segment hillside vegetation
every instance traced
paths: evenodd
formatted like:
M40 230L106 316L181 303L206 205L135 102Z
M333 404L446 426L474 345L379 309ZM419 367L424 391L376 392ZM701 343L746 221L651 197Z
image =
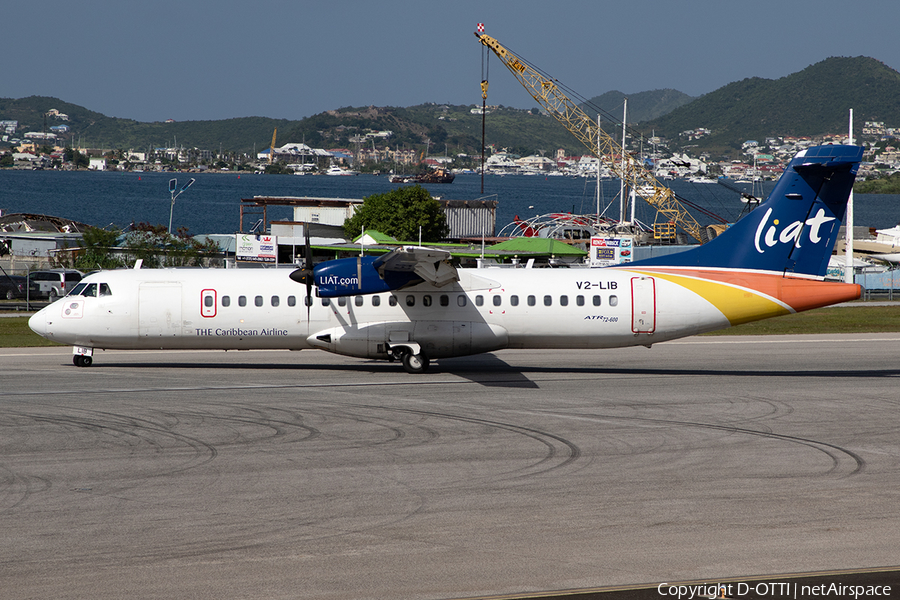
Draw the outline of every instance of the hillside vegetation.
M579 106L593 119L597 118L598 108L601 115L601 122L621 123L624 103L626 96L628 101L627 116L629 123L640 123L663 116L682 106L691 102L694 98L677 90L671 89L664 89L632 94L625 94L615 90L592 98Z
M853 107L858 130L865 121L882 121L893 127L900 126L900 74L876 59L831 57L801 71L776 80L751 78L733 83L695 99L675 90L658 90L629 95L629 123L640 122L638 129L648 135L652 131L669 139L672 151L680 148L679 133L698 128L711 129L711 135L689 143L712 152L729 153L747 139L763 140L770 136L810 136L845 133L849 109ZM481 115L470 112L475 107L428 104L409 107L347 107L296 120L249 117L215 121L163 122L146 123L107 116L55 98L35 96L16 100L0 98L0 120L18 120L19 132L43 130L61 122L42 116L52 108L69 115L69 142L82 147L142 150L174 146L248 153L268 147L275 127L278 131L277 145L294 142L322 148L353 148L352 139L369 131L391 130L394 135L377 145L440 154L480 154ZM487 144L519 154L551 154L561 147L570 155L585 153L584 148L556 120L535 110L525 110L494 106L487 116ZM614 91L593 98L584 106L592 118L596 113L591 104L618 120L624 94Z
M847 133L849 109L853 107L857 136L865 121L880 121L900 127L900 73L872 58L860 57L853 58L833 57L812 65L801 71L776 80L751 78L729 84L655 119L641 124L642 131L653 130L673 140L682 131L702 127L711 129L713 134L699 141L700 147L733 146L749 139L761 140L768 136L810 136Z

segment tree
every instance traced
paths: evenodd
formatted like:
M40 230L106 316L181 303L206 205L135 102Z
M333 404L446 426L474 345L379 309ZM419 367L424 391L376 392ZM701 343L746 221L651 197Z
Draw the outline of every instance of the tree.
M143 261L143 266L151 268L178 266L202 266L203 259L220 251L218 245L213 241L209 239L203 244L191 237L186 227L181 227L177 230L176 235L169 234L165 225L153 225L143 222L134 224L126 237L125 244L128 254Z
M345 235L352 239L356 237L365 229L373 229L402 241L418 240L420 228L423 242L437 242L444 238L449 232L445 214L437 200L433 199L428 191L419 185L409 187L402 187L389 192L368 196L353 216L346 220L344 224Z
M118 239L122 232L117 227L110 230L94 227L88 227L82 235L82 249L78 254L74 263L75 268L84 271L88 271L100 269L113 269L124 265L122 258L114 256L111 252L118 244Z

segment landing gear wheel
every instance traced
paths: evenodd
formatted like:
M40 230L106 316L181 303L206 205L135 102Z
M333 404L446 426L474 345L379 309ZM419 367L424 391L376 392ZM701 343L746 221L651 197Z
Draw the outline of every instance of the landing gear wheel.
M429 359L420 354L414 354L410 352L403 353L402 362L403 366L406 371L411 374L418 374L423 373L427 370L430 363Z
M84 355L73 355L73 362L75 366L82 367L88 367L92 365L92 357Z

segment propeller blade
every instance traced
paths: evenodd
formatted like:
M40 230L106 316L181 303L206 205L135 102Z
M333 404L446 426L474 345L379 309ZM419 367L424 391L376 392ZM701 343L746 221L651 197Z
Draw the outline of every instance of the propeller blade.
M289 276L291 280L306 285L306 293L305 302L307 309L307 320L309 323L312 301L312 290L315 277L309 231L307 223L305 235L305 249L304 254L305 262L304 266L293 271Z
M304 226L305 232L305 268L307 269L306 284L306 298L305 302L307 307L307 322L309 322L312 302L312 288L314 277L313 263L309 227L309 222Z

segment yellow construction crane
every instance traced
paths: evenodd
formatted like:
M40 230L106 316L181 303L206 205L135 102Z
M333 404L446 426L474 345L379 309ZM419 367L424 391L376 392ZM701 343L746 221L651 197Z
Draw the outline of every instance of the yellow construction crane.
M600 160L607 159L613 172L623 179L636 196L641 197L657 210L657 221L654 225L654 236L659 239L670 239L674 237L674 230L677 226L699 242L703 242L702 229L698 222L686 211L671 189L663 185L635 157L624 153L615 140L601 129L582 109L563 93L556 84L500 44L496 39L485 34L475 32L482 44L494 52L531 95L539 103L593 153ZM610 160L614 155L624 154L622 161ZM486 88L486 82L482 82L482 90Z
M270 160L270 164L274 164L275 156L274 146L276 141L277 129L278 128L274 128L273 134L270 146L270 154L269 156Z

